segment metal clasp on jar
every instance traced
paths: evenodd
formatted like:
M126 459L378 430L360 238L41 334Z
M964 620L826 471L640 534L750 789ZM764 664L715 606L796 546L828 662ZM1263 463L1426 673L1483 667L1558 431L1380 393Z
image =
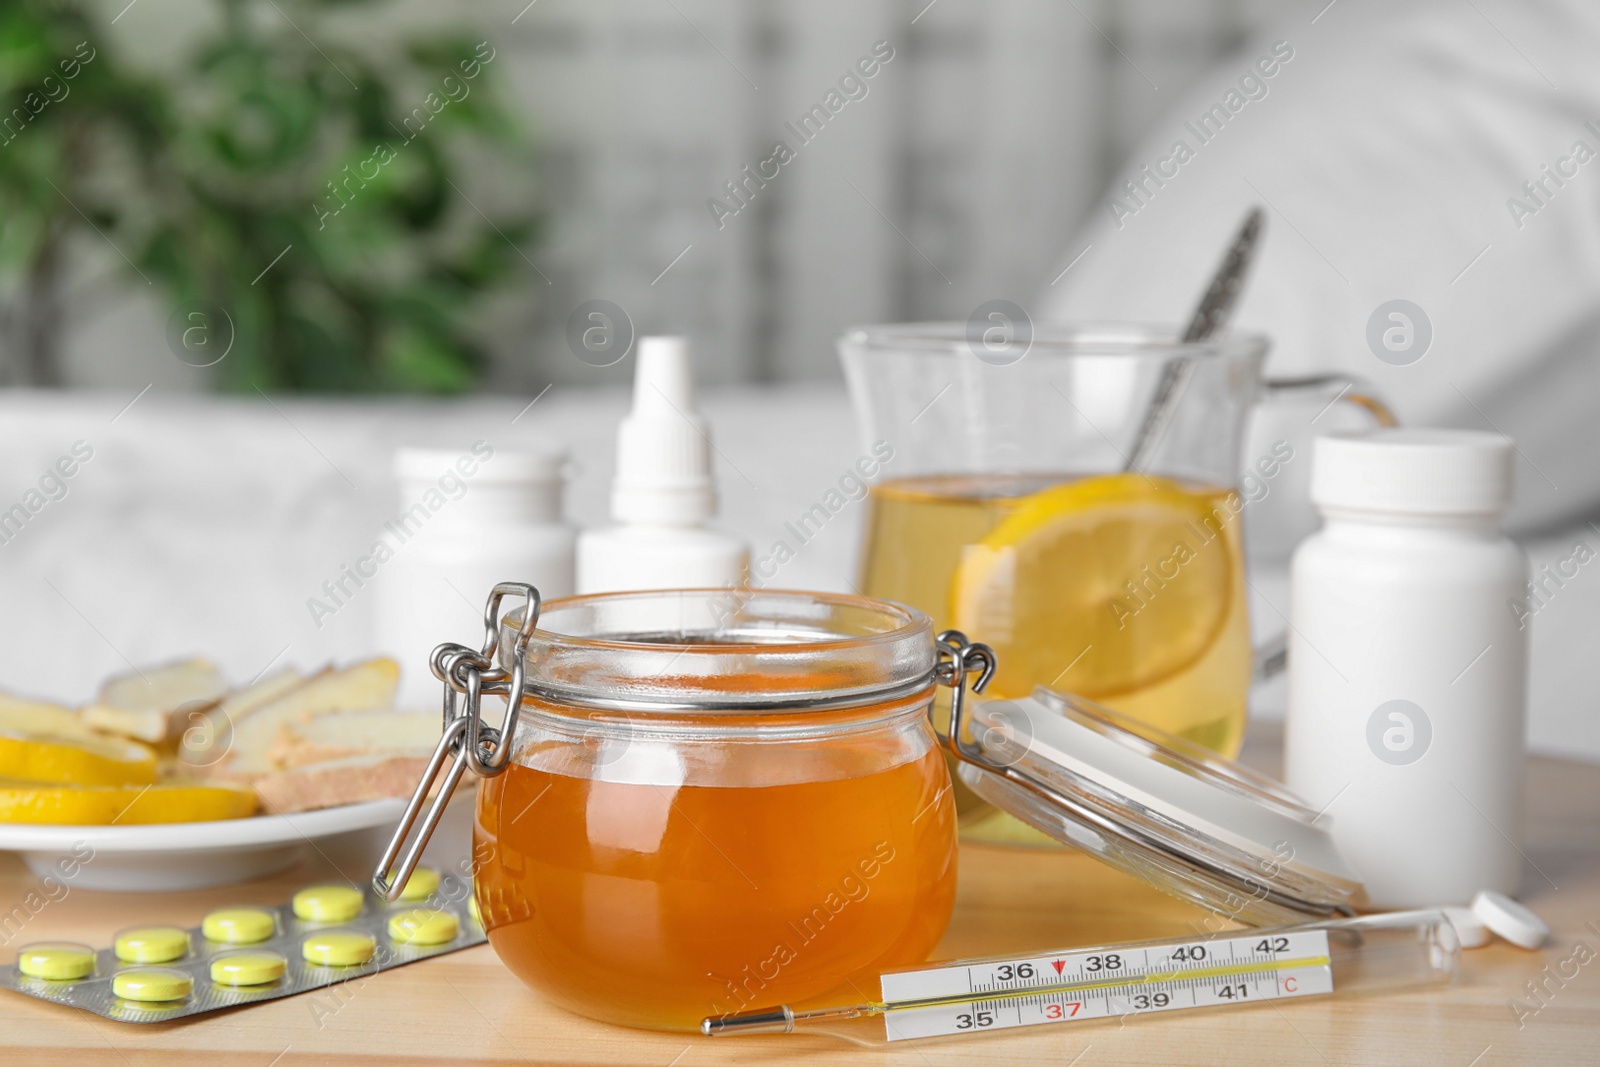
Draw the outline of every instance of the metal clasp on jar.
M397 900L418 863L458 783L468 767L479 777L492 777L506 771L525 692L525 654L539 619L541 600L538 591L527 583L497 583L487 598L484 617L485 635L481 651L455 643L440 644L429 659L433 674L443 682L443 734L373 875L374 889L388 901ZM494 667L504 598L521 596L526 606L514 645L509 669ZM500 728L482 723L482 699L485 694L506 696L507 712ZM442 771L444 778L418 827L418 818ZM405 844L415 826L417 831L409 847Z
M950 726L947 734L939 739L960 759L986 767L990 766L977 743L965 740L967 676L977 671L977 678L971 685L972 692L981 694L988 686L997 668L997 656L989 645L969 641L965 634L955 629L939 632L936 639L939 660L935 671L937 682L952 689Z

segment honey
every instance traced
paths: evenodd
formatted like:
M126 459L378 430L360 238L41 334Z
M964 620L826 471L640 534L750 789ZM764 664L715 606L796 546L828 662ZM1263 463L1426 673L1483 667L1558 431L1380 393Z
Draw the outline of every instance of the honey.
M611 1022L651 1028L694 1030L704 1017L773 1004L806 1002L839 987L871 990L881 969L922 961L938 941L951 915L955 889L954 809L944 762L930 742L910 758L871 770L897 744L873 737L825 742L821 747L855 746L824 760L795 746L794 762L836 769L830 777L762 785L736 773L713 785L674 784L675 775L658 773L637 781L608 781L539 769L539 753L521 756L504 774L483 783L477 820L477 899L490 942L506 965L525 982L570 1010Z
M872 987L881 971L922 961L941 938L953 912L956 884L956 818L951 781L929 716L936 687L968 684L969 650L935 643L928 616L902 605L833 594L745 589L650 590L595 594L542 603L531 585L500 582L487 598L485 651L449 643L435 651L434 668L447 685L445 739L481 779L474 828L474 913L494 949L516 977L557 1005L602 1021L651 1029L696 1031L705 1020L774 1004L802 1005ZM397 828L380 862L377 886L389 901L397 900L420 848L412 829L439 817L450 793L445 789L424 817L415 807ZM483 723L481 699L507 696L505 716L494 726ZM430 790L443 766L437 759L418 790ZM520 611L500 613L508 595L524 601Z

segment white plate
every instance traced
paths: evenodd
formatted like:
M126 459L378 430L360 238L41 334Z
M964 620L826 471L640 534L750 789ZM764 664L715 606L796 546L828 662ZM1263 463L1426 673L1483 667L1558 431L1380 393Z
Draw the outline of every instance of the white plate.
M385 799L302 813L178 824L108 826L0 824L0 850L18 851L34 875L77 888L119 891L151 891L204 888L272 875L293 865L313 849L331 861L351 882L364 883L405 806L400 799ZM429 849L430 856L441 846L455 851L468 831L461 823L471 806L453 802Z

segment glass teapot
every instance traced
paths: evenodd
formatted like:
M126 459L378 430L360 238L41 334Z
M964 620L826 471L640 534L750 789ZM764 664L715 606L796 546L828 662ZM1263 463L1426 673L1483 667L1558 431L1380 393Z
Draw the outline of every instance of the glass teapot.
M932 615L937 629L954 628L996 648L1001 666L990 695L1020 699L1040 685L1077 694L1231 758L1242 744L1250 682L1260 656L1251 646L1242 539L1243 514L1294 453L1284 441L1260 456L1242 456L1248 415L1259 401L1287 398L1356 404L1379 424L1393 425L1391 411L1360 382L1337 375L1268 382L1261 373L1270 342L1260 334L1230 333L1204 342L1182 343L1174 328L1126 325L1026 325L1021 331L1003 319L993 324L934 323L850 329L837 343L865 439L893 449L883 477L871 488L859 591L868 596L907 603ZM966 793L958 797L967 836L1036 840L1031 832Z

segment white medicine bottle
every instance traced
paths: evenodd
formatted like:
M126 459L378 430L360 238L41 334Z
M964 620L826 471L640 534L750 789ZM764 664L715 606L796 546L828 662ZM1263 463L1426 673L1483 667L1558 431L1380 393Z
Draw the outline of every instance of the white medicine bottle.
M501 446L484 440L459 449L403 447L395 452L393 472L400 488L394 517L383 524L381 536L390 553L376 577L377 647L401 663L399 702L403 708L434 710L441 700L440 684L430 673L429 658L434 648L454 634L479 632L483 600L497 582L531 582L546 600L573 593L576 530L561 518L567 456L559 447Z
M639 341L631 412L620 422L611 503L612 526L583 532L577 546L577 592L581 594L633 590L741 586L745 581L749 553L745 542L706 526L716 511L716 495L711 473L709 428L696 411L688 345L682 337L646 336Z
M1521 875L1520 835L1528 635L1511 605L1524 595L1528 569L1525 554L1498 529L1512 496L1513 449L1498 434L1404 429L1319 438L1314 447L1311 496L1325 518L1324 528L1301 544L1292 562L1286 774L1289 786L1325 815L1340 851L1366 883L1373 907L1463 905L1483 888L1515 894Z

